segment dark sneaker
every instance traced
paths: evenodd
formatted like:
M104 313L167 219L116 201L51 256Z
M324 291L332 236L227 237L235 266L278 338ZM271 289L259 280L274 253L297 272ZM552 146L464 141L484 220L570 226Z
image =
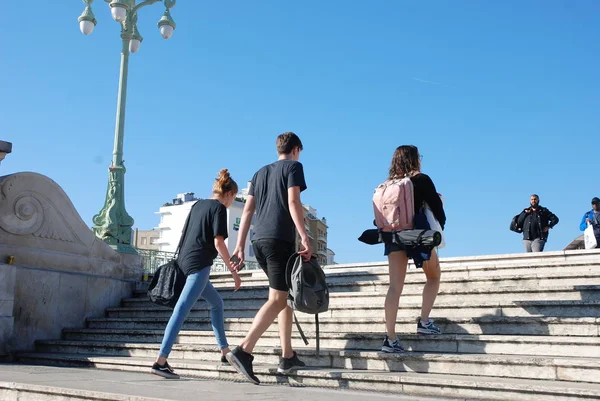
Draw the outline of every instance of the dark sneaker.
M399 339L397 338L392 342L386 334L381 350L381 351L387 353L401 353L405 352L405 350L400 343Z
M277 371L281 374L286 374L296 369L307 366L304 362L299 359L295 351L291 358L281 358L279 366Z
M417 325L417 334L433 335L440 334L441 334L441 330L436 326L434 324L432 319L430 319L426 322L424 322L419 318Z
M229 361L227 360L225 356L221 356L221 363L224 364L229 365Z
M165 378L168 379L180 379L180 376L174 373L174 371L166 361L164 365L159 365L158 363L154 363L151 370L151 373Z
M232 366L237 371L243 375L251 382L257 385L260 384L260 380L254 375L252 364L254 357L250 354L246 352L239 346L235 348L230 352L226 354L226 358Z

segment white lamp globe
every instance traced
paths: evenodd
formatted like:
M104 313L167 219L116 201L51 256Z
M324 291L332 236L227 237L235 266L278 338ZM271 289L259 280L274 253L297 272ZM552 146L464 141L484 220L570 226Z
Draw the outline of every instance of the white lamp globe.
M94 29L95 26L92 21L83 20L79 22L80 30L84 35L88 35L92 33Z
M111 7L111 14L113 18L116 22L121 22L125 20L126 18L127 11L124 7L116 5Z
M140 48L141 42L139 39L131 39L129 45L129 49L131 53L135 53L138 52L139 48Z
M173 26L166 24L160 26L160 32L161 36L165 39L169 39L173 34L174 30Z

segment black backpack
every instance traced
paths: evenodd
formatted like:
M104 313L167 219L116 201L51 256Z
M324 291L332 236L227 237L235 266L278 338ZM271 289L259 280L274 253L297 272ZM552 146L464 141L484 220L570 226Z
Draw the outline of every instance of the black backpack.
M518 225L518 221L520 214L516 214L518 215L514 216L510 224L509 229L517 233L522 233L523 229Z
M318 314L327 311L329 306L329 290L327 285L325 273L314 256L308 261L304 261L301 255L296 253L290 257L287 264L286 275L287 283L289 287L288 304L293 310L315 315L316 341L316 353L318 357L320 350L319 327L319 323ZM308 345L308 341L294 313L294 319L299 332L305 344Z
M189 222L191 211L190 210L183 229L177 249L172 260L165 264L160 266L155 272L147 292L148 297L151 302L161 306L173 308L175 307L185 285L186 280L186 276L179 267L177 262L177 258L185 237Z

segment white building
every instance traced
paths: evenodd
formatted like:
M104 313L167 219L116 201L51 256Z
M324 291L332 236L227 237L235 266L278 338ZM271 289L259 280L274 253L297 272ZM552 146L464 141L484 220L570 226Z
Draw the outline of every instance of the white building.
M327 255L327 265L332 265L336 264L335 259L335 252L329 248L326 249Z
M188 193L178 194L172 203L168 203L162 206L157 213L160 215L160 223L156 229L160 231L160 239L154 243L160 245L160 251L171 252L175 252L187 217L192 207L199 199L195 197L193 192L186 192ZM244 204L243 202L236 201L227 209L228 231L229 238L225 241L230 253L233 252L237 241L240 222ZM251 226L248 240L246 244L245 255L247 261L256 261L252 247L250 246L253 233L253 226Z

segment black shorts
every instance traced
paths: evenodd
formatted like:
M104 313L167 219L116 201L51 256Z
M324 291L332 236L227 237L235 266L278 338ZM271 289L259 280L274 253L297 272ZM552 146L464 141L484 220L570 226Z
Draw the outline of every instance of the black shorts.
M289 291L286 278L286 270L288 261L295 252L295 245L285 241L273 239L259 239L252 243L257 262L267 275L269 282L269 287L281 291Z

